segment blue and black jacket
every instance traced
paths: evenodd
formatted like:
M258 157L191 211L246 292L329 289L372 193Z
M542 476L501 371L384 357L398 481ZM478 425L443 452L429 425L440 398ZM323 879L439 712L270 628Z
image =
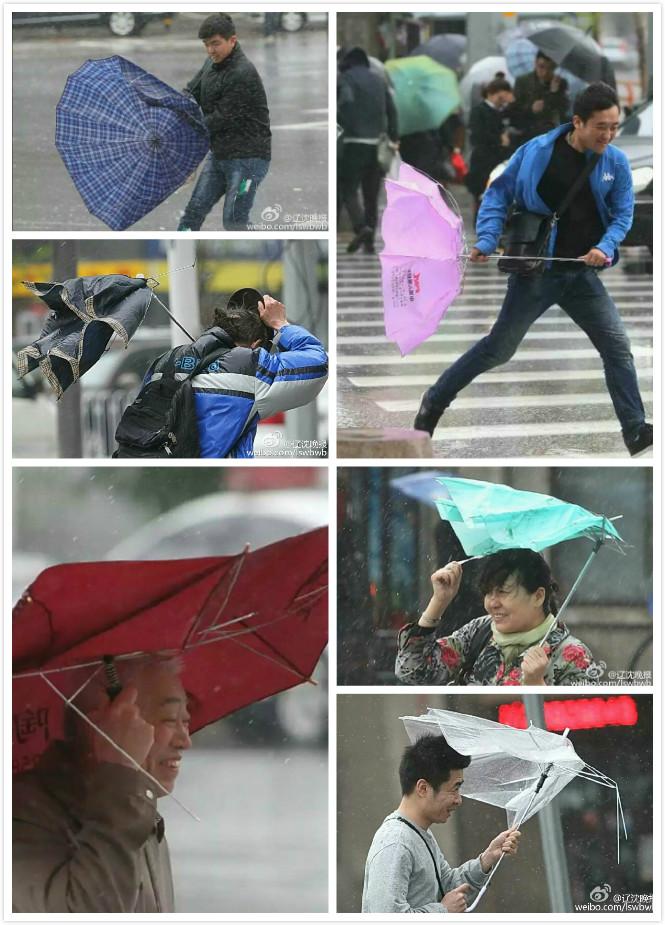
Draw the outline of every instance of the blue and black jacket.
M476 224L477 240L475 246L484 254L491 254L497 247L509 209L515 203L518 208L544 215L550 215L551 211L537 193L537 188L551 158L555 142L560 135L570 132L574 127L570 122L533 139L521 146L510 159L503 173L489 186L482 199ZM624 152L609 144L588 178L605 234L595 246L612 259L613 265L619 260L618 247L632 226L634 203L632 177L628 159ZM548 255L553 255L556 239L556 227L549 241Z
M176 378L186 379L196 367L200 370L191 380L200 446L200 456L204 458L253 458L253 444L259 420L307 404L316 398L327 380L328 362L326 351L318 339L298 325L286 324L274 338L275 352L236 345L220 327L214 327L204 332L193 344L178 348L175 360ZM146 378L144 386L150 381L150 376L160 375L159 361ZM211 357L209 365L201 367L207 357Z

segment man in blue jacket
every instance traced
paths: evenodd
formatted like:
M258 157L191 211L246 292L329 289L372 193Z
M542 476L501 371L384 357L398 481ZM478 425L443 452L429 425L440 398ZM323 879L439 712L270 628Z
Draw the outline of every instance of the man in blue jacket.
M561 258L581 258L583 263L550 263L542 274L527 276L511 274L502 308L491 332L448 368L423 396L414 427L432 434L440 417L459 391L481 374L510 360L532 324L552 305L557 303L590 338L602 358L607 386L630 456L637 456L652 446L652 426L646 422L629 341L617 308L599 278L597 271L618 261L618 247L632 225L634 199L630 166L624 153L610 144L619 126L620 111L616 94L606 83L593 83L575 99L573 121L531 140L516 151L501 176L493 182L483 197L477 220L477 241L469 258L474 262L486 262L497 246L509 208L515 203L519 209L550 216L557 208L593 153L600 158L551 236L548 255Z

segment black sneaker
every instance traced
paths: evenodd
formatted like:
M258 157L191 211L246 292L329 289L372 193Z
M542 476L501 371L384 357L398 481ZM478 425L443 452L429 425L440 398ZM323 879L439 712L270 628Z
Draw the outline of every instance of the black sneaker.
M636 457L641 455L653 446L653 429L652 425L648 423L644 423L640 427L637 434L633 439L629 440L624 439L625 444L629 452L631 457Z
M431 437L443 412L436 409L426 400L426 393L422 394L420 406L414 421L414 429L428 432Z
M349 254L357 252L363 244L373 241L373 230L366 226L359 230L348 245L346 250Z
M373 255L376 253L374 244L373 240L365 240L363 247L363 252L369 255Z

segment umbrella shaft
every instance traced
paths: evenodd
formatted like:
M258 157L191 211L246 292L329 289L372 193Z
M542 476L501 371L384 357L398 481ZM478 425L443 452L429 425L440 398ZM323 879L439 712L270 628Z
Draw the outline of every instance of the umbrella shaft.
M526 261L540 261L575 262L584 262L584 258L570 258L552 257L522 256L524 257L516 256L496 255L486 255L488 259L495 260L507 259L513 261L513 260Z
M170 318L183 333L194 343L195 339L184 327L175 317L159 298L155 294L153 290L152 296L155 300L164 310Z

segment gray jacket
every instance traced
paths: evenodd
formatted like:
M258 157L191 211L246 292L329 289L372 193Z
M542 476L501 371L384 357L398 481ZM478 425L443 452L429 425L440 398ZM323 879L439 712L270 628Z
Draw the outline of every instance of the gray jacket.
M399 820L399 813L394 812L387 816L373 838L366 862L362 904L362 913L443 913L447 911L441 904L441 896L431 855L419 834ZM471 901L487 879L478 858L466 862L454 869L446 861L431 831L417 827L433 852L445 894L464 883L468 883L473 888L467 895L467 901Z

